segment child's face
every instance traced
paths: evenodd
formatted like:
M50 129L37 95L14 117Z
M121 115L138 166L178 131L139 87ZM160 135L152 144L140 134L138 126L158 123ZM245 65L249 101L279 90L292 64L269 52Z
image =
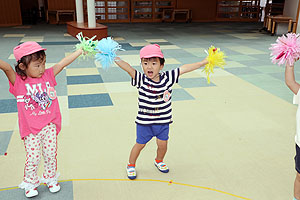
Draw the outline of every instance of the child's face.
M27 76L33 78L39 78L44 74L45 70L46 57L42 58L44 59L41 58L37 60L33 61L31 61L28 65L28 66L25 70Z
M161 71L164 66L165 65L161 65L160 62L159 58L155 57L156 58L142 58L142 67L144 72L146 76L154 81L158 82L159 80L159 75L160 69Z

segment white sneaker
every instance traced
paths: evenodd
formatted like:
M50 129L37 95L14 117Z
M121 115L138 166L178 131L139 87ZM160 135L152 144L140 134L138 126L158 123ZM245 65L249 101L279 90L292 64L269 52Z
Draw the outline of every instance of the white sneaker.
M127 174L128 178L132 180L135 179L136 179L136 172L135 167L131 166L127 166L126 170L127 168Z
M40 181L48 186L48 188L51 193L55 193L59 191L60 191L60 186L57 180L58 180L58 178L60 175L61 174L57 172L55 176L52 178L45 179L43 176Z
M25 196L29 198L39 195L38 194L37 188L33 188L35 189L30 189L26 190L25 188Z
M60 191L60 186L58 182L57 181L53 181L55 182L52 182L46 185L48 186L49 190L51 193L55 193L59 191Z
M168 173L169 172L169 168L168 167L164 162L159 162L158 164L155 160L154 163L158 170L164 173Z

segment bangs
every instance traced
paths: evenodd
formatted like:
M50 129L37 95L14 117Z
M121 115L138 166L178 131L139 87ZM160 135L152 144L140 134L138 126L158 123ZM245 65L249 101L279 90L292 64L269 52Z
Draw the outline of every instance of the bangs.
M159 58L157 57L153 57L149 58L142 58L142 61L147 61L145 62L149 61L153 61L151 62L155 61L159 61Z

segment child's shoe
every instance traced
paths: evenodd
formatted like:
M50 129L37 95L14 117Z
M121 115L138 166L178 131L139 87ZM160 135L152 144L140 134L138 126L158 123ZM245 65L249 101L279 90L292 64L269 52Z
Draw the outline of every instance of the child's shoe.
M58 182L56 181L54 181L48 184L47 185L49 189L49 190L51 193L55 193L59 191L60 191L60 186Z
M52 177L54 178L49 178L45 179L43 176L40 181L45 184L46 184L48 188L51 193L55 193L59 191L60 191L60 186L58 182L58 177L61 175L58 173L57 172L56 176Z
M19 188L24 189L25 193L25 196L28 198L34 197L38 195L37 187L38 187L40 183L38 182L35 184L28 183L23 181L19 186Z
M135 165L129 164L127 166L127 174L128 178L132 180L135 179L136 179L136 174Z
M154 163L155 165L158 169L160 171L164 173L168 173L169 172L169 168L167 166L163 161L158 161L156 159Z
M25 189L25 196L28 198L34 197L38 195L38 193L37 188L32 188L34 189Z

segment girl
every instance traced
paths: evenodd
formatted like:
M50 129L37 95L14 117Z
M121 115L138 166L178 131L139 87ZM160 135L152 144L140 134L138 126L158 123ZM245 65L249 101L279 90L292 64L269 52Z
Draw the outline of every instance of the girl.
M41 47L37 42L26 42L15 47L13 52L17 62L15 70L7 63L0 59L0 67L5 73L9 81L10 88L9 91L15 96L17 100L19 127L21 137L24 141L26 153L26 159L23 182L18 186L25 190L25 197L33 197L38 195L37 187L40 185L40 181L47 184L50 192L54 193L60 191L60 186L57 181L59 175L57 172L57 136L61 129L61 115L55 89L54 88L57 84L55 78L66 66L73 62L76 58L82 54L82 50L79 49L63 59L51 68L45 69L46 56L44 51L47 49ZM40 154L41 148L44 159L44 172L41 181L37 175L38 165L42 156Z
M295 164L295 168L297 172L296 177L294 183L294 199L292 200L300 200L300 89L300 84L296 82L294 72L294 65L289 65L287 62L285 72L285 80L286 84L289 88L295 95L294 96L294 104L298 104L298 107L296 117L296 135L295 137L296 149Z

